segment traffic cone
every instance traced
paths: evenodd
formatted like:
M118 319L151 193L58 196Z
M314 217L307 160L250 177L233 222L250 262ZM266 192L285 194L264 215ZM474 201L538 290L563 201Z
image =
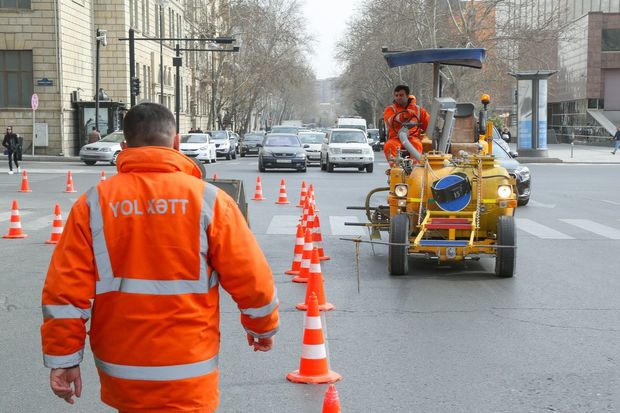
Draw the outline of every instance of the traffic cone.
M315 212L313 206L308 201L308 212L307 214L304 228L309 229L313 234L314 232L314 222ZM314 235L313 238L314 240Z
M309 190L309 194L310 202L313 207L315 211L315 212L319 212L319 210L316 203L314 187L311 183Z
M106 176L105 171L101 171L101 175L100 182L106 181Z
M330 384L325 394L322 413L341 413L341 409L340 405L339 396L334 384Z
M252 200L256 200L258 201L267 199L263 196L262 188L261 179L259 175L256 180L255 194L254 195L252 199Z
M46 244L57 244L63 231L63 223L61 214L60 205L57 203L55 204L54 213L55 216L52 224L52 228L51 235L49 240L45 241Z
M218 179L218 178L217 174L213 174L213 178L211 179L216 180Z
M72 174L70 170L69 170L67 175L66 190L63 192L69 193L73 193L77 192L74 188L73 183Z
M279 204L288 204L290 203L287 197L287 196L284 177L281 180L279 197L277 201L274 203Z
M22 232L21 222L19 212L18 204L17 200L12 200L11 215L9 230L9 233L3 236L3 238L15 239L20 238L24 238L28 236Z
M304 180L302 180L302 184L301 188L300 199L298 204L297 207L302 208L304 207L304 203L307 195L307 188Z
M304 244L304 233L301 224L298 224L297 227L296 237L296 241L294 249L294 257L292 263L291 269L286 271L285 274L298 275L300 271L301 265L302 256Z
M305 232L305 230L307 223L308 209L309 201L308 203L308 198L306 197L303 208L302 213L300 219L301 225Z
M22 173L22 181L20 190L17 192L32 192L29 186L28 175L27 177L27 172L25 169Z
M310 297L308 308L304 322L304 332L301 357L300 362L300 368L286 375L288 380L297 383L319 384L322 383L332 383L342 379L341 375L329 369L318 303L316 295L313 292Z
M325 255L324 250L322 244L322 236L320 228L320 220L318 215L315 215L313 225L314 229L313 240L314 245L317 247L319 255L319 260L323 261L324 260L330 260L330 257Z
M316 294L320 311L330 311L335 309L334 305L326 301L324 291L323 280L317 248L313 249L309 275L309 280L307 286L305 301L304 303L297 304L296 307L299 310L307 310L309 301L311 294Z
M308 282L309 276L310 265L312 256L313 245L312 240L312 235L311 231L307 229L305 232L304 243L304 247L303 247L301 264L299 274L292 279L293 282L302 283Z

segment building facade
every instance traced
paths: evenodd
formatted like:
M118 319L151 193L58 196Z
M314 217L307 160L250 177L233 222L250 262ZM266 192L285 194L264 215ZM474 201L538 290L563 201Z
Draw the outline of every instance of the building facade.
M202 0L108 0L104 1L70 0L3 0L0 4L0 119L24 138L24 153L32 153L33 127L36 133L34 153L42 155L76 155L95 123L103 135L121 128L123 114L129 108L130 92L129 43L126 39L130 28L134 29L137 40L135 44L135 76L140 79L140 91L135 100L161 102L174 112L176 68L172 65L176 42L183 48L209 48L204 42L174 41L158 41L159 38L217 37L219 27L226 27L226 1ZM213 79L209 77L211 64L217 64L221 56L209 59L201 52L183 52L182 57L183 65L180 70L180 131L193 127L207 129ZM95 97L97 68L100 88L99 122L95 122ZM99 41L99 60L97 65L97 28L105 32L107 45ZM39 103L33 119L31 100L33 93L37 94ZM160 47L163 52L163 66L160 65Z

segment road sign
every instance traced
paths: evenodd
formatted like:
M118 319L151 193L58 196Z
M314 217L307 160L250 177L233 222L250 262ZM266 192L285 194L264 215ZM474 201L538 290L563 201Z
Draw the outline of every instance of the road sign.
M38 96L36 93L32 95L31 100L31 104L32 110L37 110L39 102Z

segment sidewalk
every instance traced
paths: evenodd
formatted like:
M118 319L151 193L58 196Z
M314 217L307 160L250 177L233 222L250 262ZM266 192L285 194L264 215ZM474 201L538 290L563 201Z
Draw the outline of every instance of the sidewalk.
M610 142L610 146L599 146L580 144L570 145L572 144L548 144L548 158L528 157L518 157L517 160L522 163L569 163L602 164L620 164L620 150L614 156L611 152L614 149ZM511 150L516 151L516 144L510 144Z
M30 161L39 162L81 162L79 156L65 156L43 155L34 155L34 156L26 154L22 154L23 162L32 162ZM1 162L8 162L8 155L2 155L0 151L0 158Z

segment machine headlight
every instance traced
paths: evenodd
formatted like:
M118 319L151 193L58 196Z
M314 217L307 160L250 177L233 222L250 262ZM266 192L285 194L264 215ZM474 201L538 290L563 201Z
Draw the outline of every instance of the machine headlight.
M509 185L500 185L498 188L497 193L499 198L510 198L512 195L512 187Z
M111 152L111 148L109 147L102 147L104 148L100 148L99 151L107 152Z
M526 166L520 166L515 170L515 174L519 179L521 181L526 181L530 180L530 171L528 167Z
M408 193L408 185L406 184L397 184L394 189L394 194L398 197L403 198L401 197L406 197Z
M334 154L340 154L342 153L342 149L340 148L329 148L329 153Z

